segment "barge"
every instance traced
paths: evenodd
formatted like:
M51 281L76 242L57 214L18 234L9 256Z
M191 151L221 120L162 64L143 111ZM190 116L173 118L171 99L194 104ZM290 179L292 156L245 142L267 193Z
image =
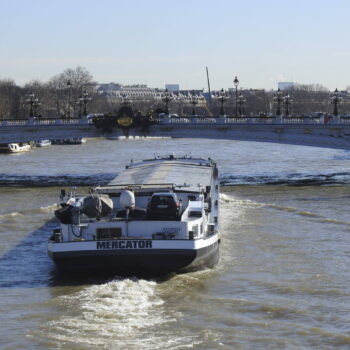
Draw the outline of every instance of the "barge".
M171 156L158 157L128 164L125 170L107 185L94 187L86 196L73 193L67 197L63 189L60 197L65 199L55 214L59 221L59 226L54 231L48 242L48 253L58 267L67 271L108 271L120 275L160 275L174 272L180 273L215 267L219 258L219 192L218 169L215 162L210 159Z

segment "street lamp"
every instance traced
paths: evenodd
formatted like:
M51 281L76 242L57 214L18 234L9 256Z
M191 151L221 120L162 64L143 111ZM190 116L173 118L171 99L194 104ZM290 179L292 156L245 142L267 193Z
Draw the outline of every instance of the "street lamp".
M127 105L131 105L133 102L134 101L130 99L127 93L121 93L120 95L121 101L121 105L125 106Z
M167 115L169 114L168 105L173 99L172 94L172 93L167 90L169 89L165 89L165 91L162 95L162 100L165 104L165 114Z
M30 106L29 115L30 119L31 118L36 116L36 111L37 109L40 105L41 104L38 99L32 91L29 95L28 93L28 98L26 99L26 103Z
M70 118L71 114L71 91L72 85L70 80L68 80L66 84L66 86L68 90L68 118Z
M290 108L293 101L290 96L289 94L286 95L282 97L284 98L282 98L285 111L285 115L288 116L290 115Z
M79 106L79 117L86 116L87 114L87 108L88 104L91 100L91 98L86 90L83 90L82 94L81 95L78 100ZM82 105L84 107L83 112L83 114L82 115L81 109Z
M338 116L338 107L341 101L342 101L342 97L340 93L339 93L337 89L336 89L330 99L330 103L334 105L333 110L333 116Z
M276 115L279 116L281 116L281 105L283 101L282 95L282 91L281 93L280 88L278 88L277 93L274 95L273 100L277 105Z
M242 93L240 93L240 95L238 97L238 102L237 102L239 106L239 114L241 117L243 113L242 112L242 108L245 103L246 103L246 99L244 97Z
M235 87L235 116L237 119L238 115L238 89L239 81L236 75L235 78L233 82Z
M223 116L225 115L224 108L224 103L225 103L227 99L227 95L225 91L223 90L225 89L221 89L218 95L217 94L217 99L221 104L220 115Z
M199 102L198 96L194 93L194 92L193 90L191 97L190 103L192 104L192 116L195 116L196 115L195 111L195 107Z

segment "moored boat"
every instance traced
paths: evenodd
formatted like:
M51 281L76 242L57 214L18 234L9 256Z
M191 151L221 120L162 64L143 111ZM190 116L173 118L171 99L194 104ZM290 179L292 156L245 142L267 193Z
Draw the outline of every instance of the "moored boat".
M65 144L81 144L86 143L86 139L85 138L77 137L75 138L71 138L67 140L66 139L67 143Z
M215 163L210 159L168 156L151 159L129 164L124 171L107 185L95 187L90 194L83 196L72 193L55 213L60 223L48 241L48 253L60 269L71 271L109 271L123 275L160 275L172 272L184 272L213 267L219 260L219 195L218 170Z
M84 138L79 137L75 137L75 138L66 139L62 139L52 140L52 144L57 145L74 145L86 143L86 139Z
M1 143L0 146L0 153L9 153L8 148L8 144L6 143Z
M49 140L39 140L41 141L37 141L36 144L37 147L44 147L49 146L53 143Z
M27 143L11 143L7 144L1 144L0 147L0 152L3 153L15 153L26 152L31 150L31 145Z

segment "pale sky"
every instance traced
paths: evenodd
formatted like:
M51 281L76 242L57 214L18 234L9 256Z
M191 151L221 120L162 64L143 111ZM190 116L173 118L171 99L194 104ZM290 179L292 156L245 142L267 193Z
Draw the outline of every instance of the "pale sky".
M293 81L299 83L319 83L330 89L343 89L350 84L350 0L248 0L244 1L228 0L213 1L201 0L133 0L126 1L116 0L0 0L0 79L11 78L20 85L34 79L45 81L69 68L84 66L99 83L113 82L125 84L143 83L149 86L163 88L165 83L178 83L182 89L207 88L205 69L208 65L212 89L231 88L236 74L243 88L276 88L278 81Z

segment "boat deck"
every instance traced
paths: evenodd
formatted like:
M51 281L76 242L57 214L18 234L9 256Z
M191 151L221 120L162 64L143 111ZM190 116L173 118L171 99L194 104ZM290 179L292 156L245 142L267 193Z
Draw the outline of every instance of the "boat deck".
M154 185L154 187L171 187L175 190L190 192L197 192L201 189L211 185L212 171L212 164L210 160L185 158L169 160L160 159L153 159L149 161L145 161L138 163L132 163L123 172L110 182L107 186L99 187L100 192L113 188L127 186L139 186L148 187Z

